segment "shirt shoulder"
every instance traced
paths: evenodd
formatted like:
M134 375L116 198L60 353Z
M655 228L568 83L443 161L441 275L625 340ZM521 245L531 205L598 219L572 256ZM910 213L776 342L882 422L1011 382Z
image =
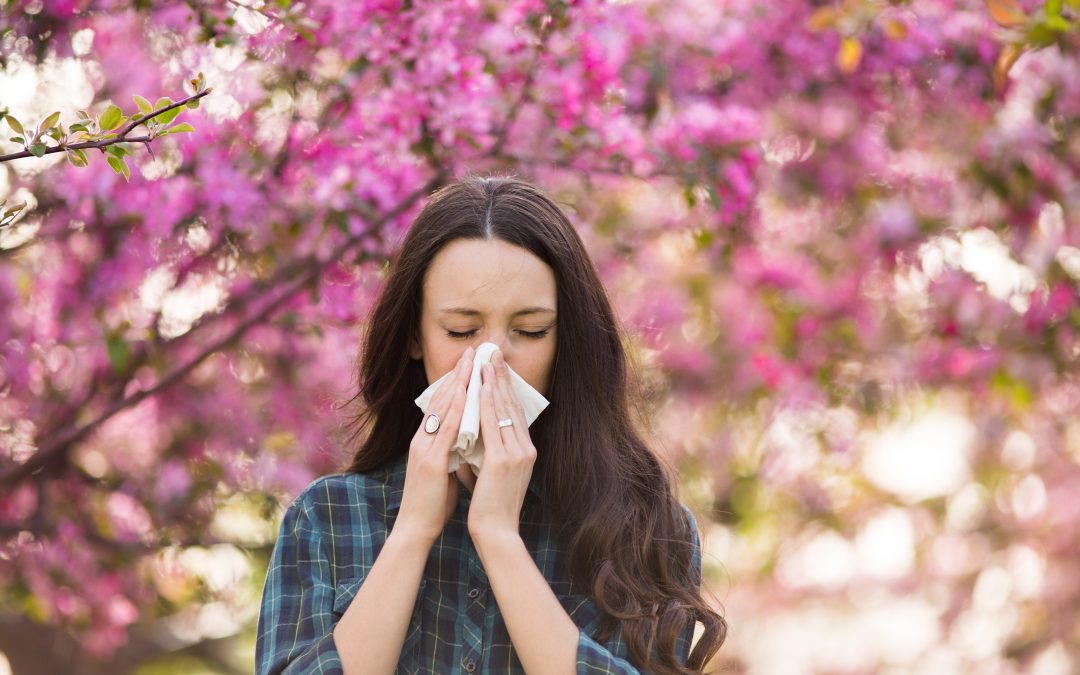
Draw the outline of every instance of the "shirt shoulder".
M337 508L352 507L375 510L380 513L395 510L400 504L403 487L403 466L401 461L363 473L349 472L334 473L316 478L303 489L288 508L302 511L309 517L317 517Z
M364 501L375 501L382 497L388 486L371 473L364 474L352 473L336 473L318 477L309 483L295 498L293 504L299 507L307 509L317 505L332 502L340 502L350 497L360 496Z
M680 505L687 519L690 528L692 548L691 565L691 569L696 583L701 584L702 580L702 550L701 535L698 522L692 510L680 501Z
M334 567L333 578L355 576L371 564L392 529L400 503L400 494L389 477L391 472L387 469L379 469L364 473L337 473L319 477L307 485L287 508L283 520L283 531L290 531L308 546L317 546Z

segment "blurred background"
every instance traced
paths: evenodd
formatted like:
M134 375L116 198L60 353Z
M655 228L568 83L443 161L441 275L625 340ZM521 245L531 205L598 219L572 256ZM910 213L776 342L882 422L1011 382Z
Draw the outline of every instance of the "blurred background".
M679 494L702 526L705 591L731 626L712 671L767 674L1080 673L1080 62L1080 1L794 0L262 1L0 0L0 271L0 673L251 673L259 596L283 509L312 478L339 469L351 454L342 431L362 326L399 240L433 188L468 173L510 173L538 183L564 204L589 247L623 322L653 411L651 439L681 475ZM191 99L109 151L47 152L63 143L108 140L140 112Z

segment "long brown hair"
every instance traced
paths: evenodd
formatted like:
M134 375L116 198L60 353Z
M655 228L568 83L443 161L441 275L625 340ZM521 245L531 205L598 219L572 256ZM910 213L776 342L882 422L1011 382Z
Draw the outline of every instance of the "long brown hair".
M703 600L692 565L693 541L691 526L675 495L669 471L643 441L629 412L638 406L636 378L629 378L623 330L617 321L601 281L578 233L554 201L533 185L516 179L471 177L436 190L407 233L365 328L358 376L361 410L347 426L356 428L349 445L368 430L347 471L366 472L384 466L406 453L423 414L412 400L429 385L421 362L408 357L408 344L419 337L423 278L436 253L454 238L499 239L528 250L553 268L557 286L558 332L548 395L550 404L529 429L538 456L534 466L547 516L560 525L559 542L568 549L571 578L588 590L602 612L601 641L609 640L620 621L631 659L643 669L657 673L699 673L726 638L726 621ZM675 659L676 637L699 620L705 628L686 667ZM651 659L654 647L660 663Z

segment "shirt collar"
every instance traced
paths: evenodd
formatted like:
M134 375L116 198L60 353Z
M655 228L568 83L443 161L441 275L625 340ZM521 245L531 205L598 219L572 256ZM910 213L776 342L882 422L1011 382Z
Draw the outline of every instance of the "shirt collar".
M399 457L386 467L386 476L384 482L388 486L387 497L387 509L393 509L399 508L404 490L404 485L408 456L408 451ZM526 488L534 497L539 497L539 481L535 469Z

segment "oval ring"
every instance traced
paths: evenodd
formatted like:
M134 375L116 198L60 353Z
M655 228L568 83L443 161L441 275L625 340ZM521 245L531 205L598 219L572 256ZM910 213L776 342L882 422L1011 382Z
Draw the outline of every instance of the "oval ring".
M498 421L497 427L500 428L513 425L513 420L510 418L506 418Z
M426 433L433 434L439 429L440 423L439 416L434 411L428 414L426 419L424 428Z

